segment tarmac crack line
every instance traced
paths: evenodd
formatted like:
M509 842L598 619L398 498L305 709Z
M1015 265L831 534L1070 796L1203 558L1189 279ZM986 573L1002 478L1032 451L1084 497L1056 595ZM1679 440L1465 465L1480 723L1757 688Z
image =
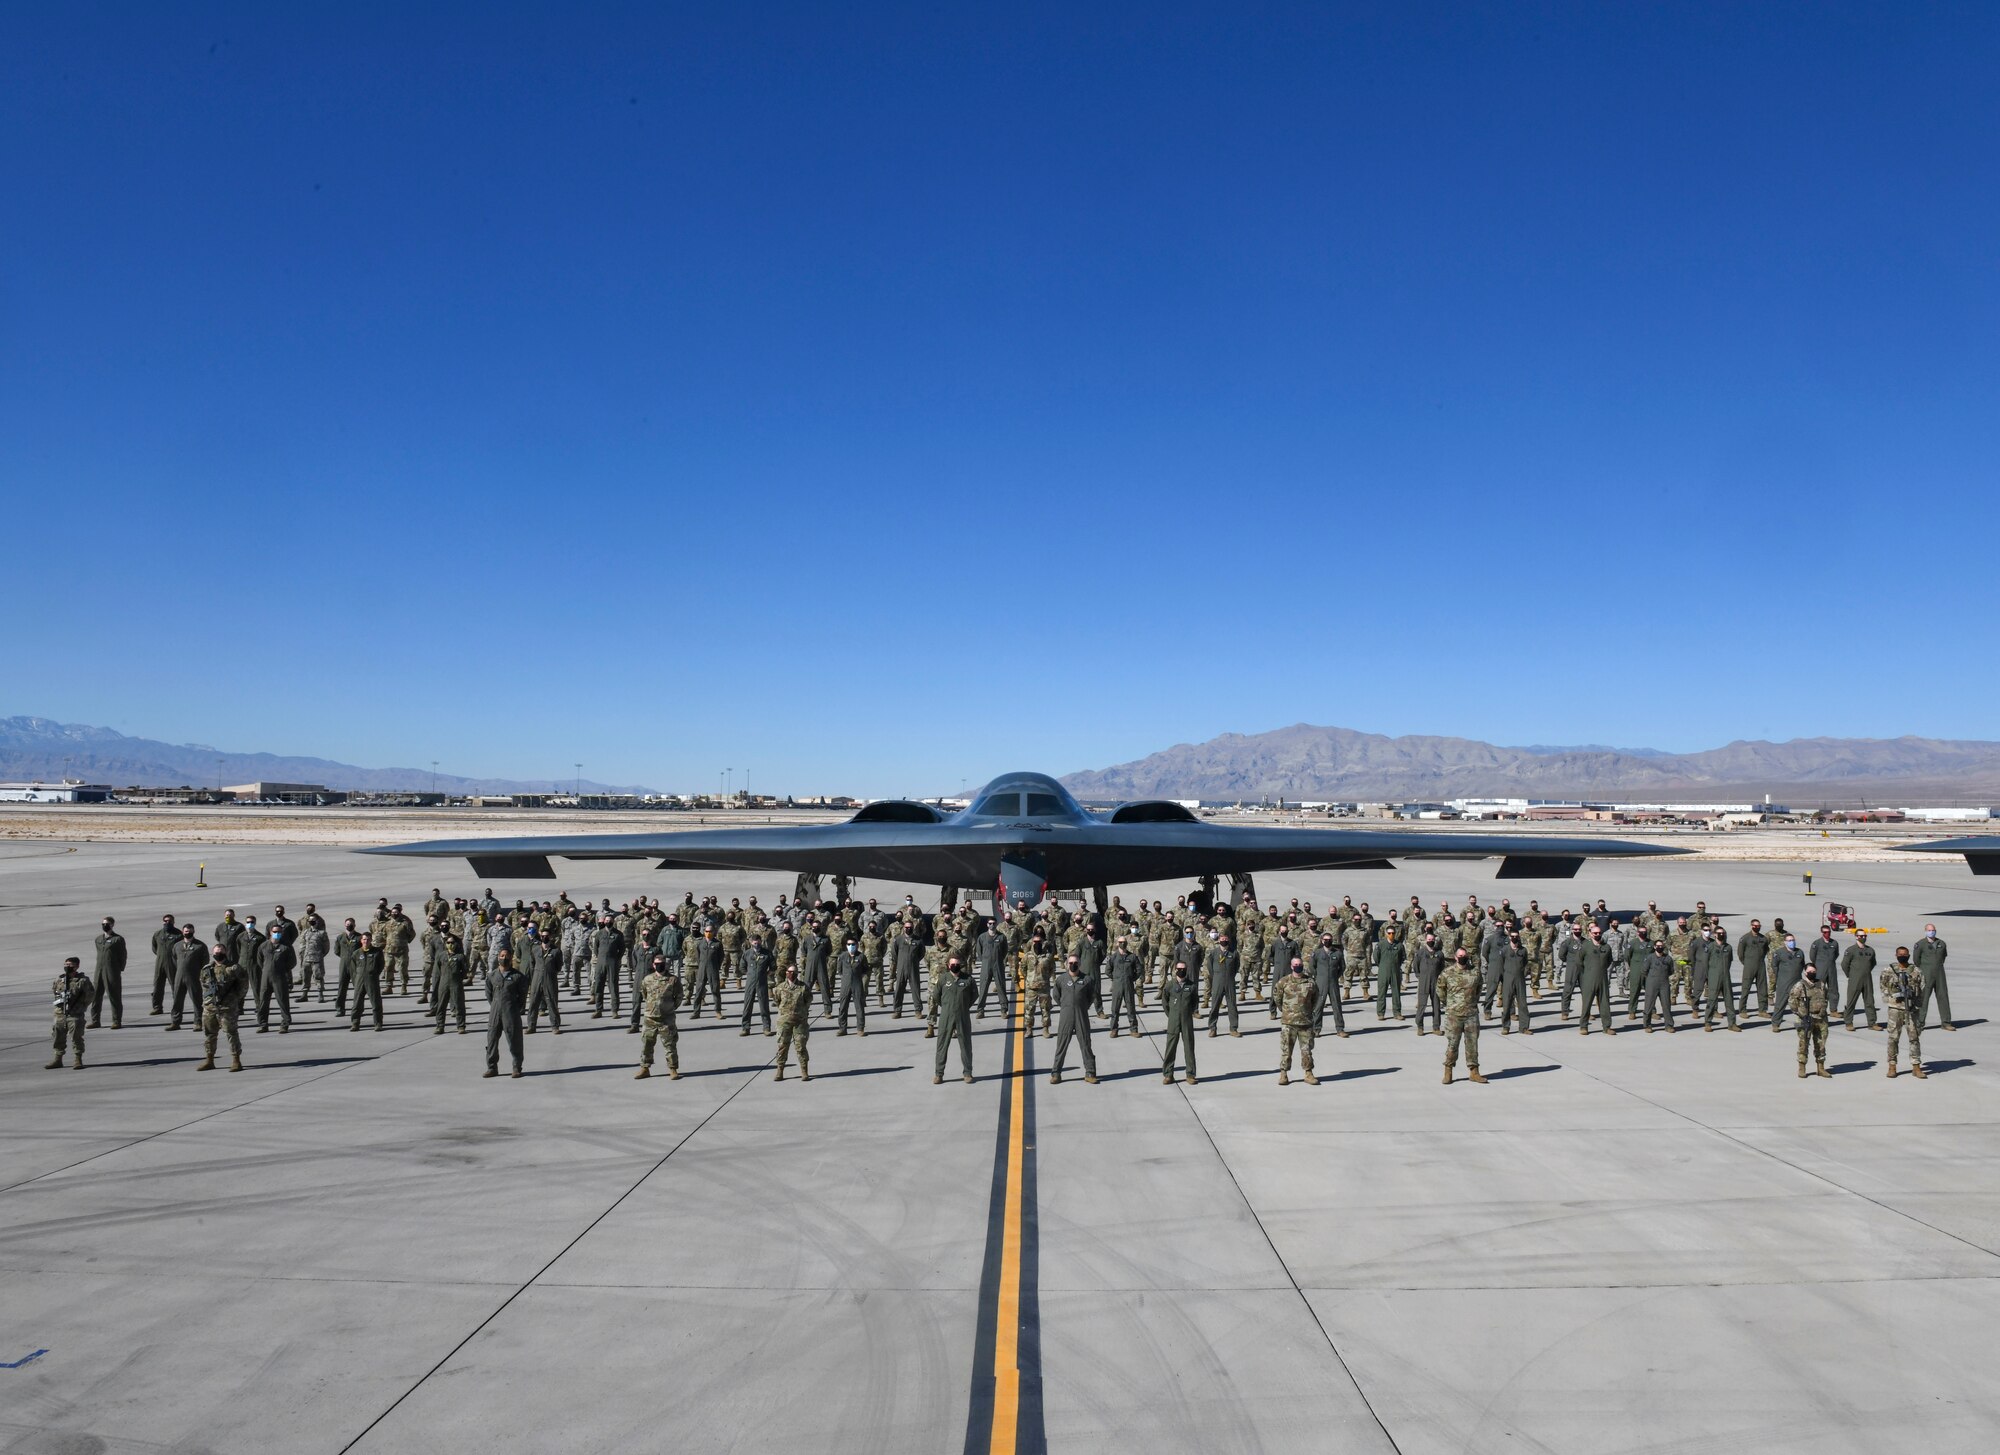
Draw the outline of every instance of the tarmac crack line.
M516 1287L434 1364L341 1448L340 1455L346 1455L505 1311L584 1238L666 1164L668 1160L710 1124L776 1061L775 1047L762 1064L745 1076L735 1089L679 1139L633 1183L608 1204L523 1283Z
M1226 1174L1293 1291L1321 1334L1328 1348L1392 1451L1400 1452L1400 1447L1337 1345L1335 1340L1272 1238L1256 1208L1245 1192L1235 1172L1186 1088L1184 1080L1176 1079L1175 1086ZM1143 1033L1157 1055L1160 1051L1154 1030Z
M1532 1054L1538 1055L1556 1067L1575 1070L1601 1085L1630 1097L1740 1147L1821 1182L1839 1192L1855 1197L1897 1217L1907 1220L1990 1257L2000 1259L2000 1252L1899 1209L1812 1168L1805 1166L1735 1135L1723 1128L1702 1122L1697 1118L1627 1087L1621 1086L1579 1066L1563 1061L1539 1047L1524 1047Z
M424 1038L418 1037L402 1045L390 1047L380 1054L346 1062L318 1074L175 1125L167 1127L15 1183L0 1188L2 1195L153 1140L288 1093L358 1066L375 1064L413 1045L420 1044Z

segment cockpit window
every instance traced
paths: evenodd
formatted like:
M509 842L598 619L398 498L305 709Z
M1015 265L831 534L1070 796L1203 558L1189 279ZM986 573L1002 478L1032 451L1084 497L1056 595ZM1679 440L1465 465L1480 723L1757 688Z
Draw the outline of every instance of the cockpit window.
M986 796L975 808L975 814L985 816L1013 816L1019 812L1019 795L1013 792L996 792Z
M1026 795L1025 817L1059 817L1065 814L1066 810L1061 800L1053 794L1031 792Z

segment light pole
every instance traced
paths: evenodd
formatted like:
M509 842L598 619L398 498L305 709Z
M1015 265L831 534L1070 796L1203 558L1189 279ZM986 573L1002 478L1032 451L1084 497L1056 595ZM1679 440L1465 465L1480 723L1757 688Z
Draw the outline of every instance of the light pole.
M734 771L733 768L726 767L724 771L725 784L724 785L724 800L726 801L729 795L729 783Z
M435 784L438 764L438 760L431 760L431 774L430 787L432 796L435 796Z
M574 788L575 795L580 799L580 777L581 763L579 762L574 765L576 772L576 776Z

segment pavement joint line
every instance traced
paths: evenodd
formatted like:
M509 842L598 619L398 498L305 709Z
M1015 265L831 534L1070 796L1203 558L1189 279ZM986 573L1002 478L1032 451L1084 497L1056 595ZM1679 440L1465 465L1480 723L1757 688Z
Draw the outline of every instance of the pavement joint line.
M346 1455L496 1319L595 1228L728 1107L776 1061L776 1047L771 1048L764 1063L744 1076L738 1085L652 1164L640 1177L599 1212L526 1281L521 1283L455 1344L432 1367L411 1384L342 1447L339 1455Z
M1544 1048L1529 1045L1524 1049L1563 1069L1574 1069L1594 1082L1633 1098L1748 1151L1767 1158L1838 1191L1866 1202L1892 1215L1905 1219L1988 1256L2000 1260L2000 1251L1943 1228L1840 1182L1820 1171L1800 1164L1736 1135L1721 1127L1702 1122L1689 1114L1663 1104L1633 1089L1619 1085L1573 1063L1558 1060ZM1828 1130L1844 1130L1837 1126Z
M1328 1348L1391 1449L1400 1455L1401 1448L1343 1355L1332 1335L1276 1245L1255 1206L1244 1191L1235 1172L1187 1090L1184 1078L1177 1078L1174 1085L1218 1161L1230 1178L1231 1184L1298 1299L1320 1332ZM1165 1061L1154 1031L1148 1030L1145 1034L1149 1047Z
M986 1243L978 1289L974 1350L963 1448L967 1455L1046 1455L1046 1432L1041 1389L1038 1196L1035 1129L1033 1036L1027 1031L1027 993L1017 976L1011 1010L1003 997L1001 1096L995 1132L994 1165L988 1197Z
M301 1088L354 1067L373 1064L421 1042L425 1037L416 1037L402 1044L389 1047L379 1054L344 1062L318 1074L174 1125L79 1159L74 1162L0 1188L0 1196L156 1139Z

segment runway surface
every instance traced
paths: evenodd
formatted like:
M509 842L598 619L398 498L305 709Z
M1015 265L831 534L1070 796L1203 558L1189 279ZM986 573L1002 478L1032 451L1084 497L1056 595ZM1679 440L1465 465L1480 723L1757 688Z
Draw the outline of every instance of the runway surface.
M200 1038L148 1015L151 930L166 909L197 923L314 900L333 925L386 893L417 913L429 889L476 891L466 871L316 847L0 844L0 1451L21 1451L1149 1451L1991 1451L2000 1439L2000 1065L1992 1023L2000 889L1952 861L1827 869L1817 887L1906 943L1932 918L1948 942L1957 1032L1925 1036L1929 1081L1885 1080L1880 1034L1832 1032L1833 1080L1795 1080L1791 1033L1577 1036L1575 1029L1481 1039L1490 1086L1440 1085L1442 1042L1349 1006L1351 1039L1319 1041L1320 1087L1276 1086L1274 1023L1247 1007L1241 1039L1200 1040L1201 1086L1161 1085L1157 1011L1140 1039L1095 1037L1102 1085L1046 1082L1051 1041L1017 1036L997 1014L976 1024L977 1083L933 1086L922 1024L872 1013L865 1039L815 1025L811 1084L771 1080L772 1040L683 1015L682 1080L632 1081L638 1037L566 1004L565 1035L529 1038L527 1079L483 1081L483 994L472 991L473 1034L436 1038L412 999L392 999L389 1031L352 1033L315 1005L289 1036L245 1034L246 1072L194 1075ZM1717 908L1735 936L1753 914L1813 924L1796 866L1683 862L1589 867L1568 884L1500 884L1478 863L1259 879L1263 899L1526 900ZM109 911L133 943L125 1030L91 1032L86 1070L48 1071L48 981ZM571 897L782 894L780 876L664 874L610 862L562 867Z

